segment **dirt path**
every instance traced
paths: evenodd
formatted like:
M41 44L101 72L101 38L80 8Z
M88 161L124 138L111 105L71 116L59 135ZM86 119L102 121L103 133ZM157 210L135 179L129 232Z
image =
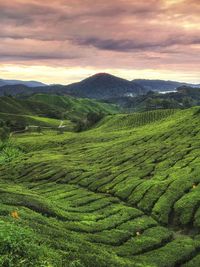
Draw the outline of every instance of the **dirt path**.
M65 121L61 120L60 125L57 127L60 128L65 127L63 126L64 122Z

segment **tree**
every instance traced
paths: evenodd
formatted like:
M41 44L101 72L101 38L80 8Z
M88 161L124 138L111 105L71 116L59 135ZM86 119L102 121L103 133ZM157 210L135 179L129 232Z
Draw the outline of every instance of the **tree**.
M104 116L103 113L99 112L101 113L92 112L90 112L87 114L87 118L88 126L90 127L92 126L101 120L103 117Z
M83 118L78 120L77 119L73 121L77 124L76 125L74 129L75 131L76 132L80 132L88 129L95 125L95 124L101 120L104 116L104 114L100 112L99 113L97 112L89 112L84 120Z
M85 120L77 120L75 126L74 131L77 132L81 132L87 129L87 121Z

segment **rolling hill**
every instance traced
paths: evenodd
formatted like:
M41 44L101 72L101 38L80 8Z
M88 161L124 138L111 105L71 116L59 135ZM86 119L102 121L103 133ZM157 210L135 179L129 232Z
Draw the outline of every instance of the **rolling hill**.
M56 127L60 125L61 121L64 120L63 124L72 130L78 121L82 121L86 119L88 114L92 112L98 114L113 114L119 112L120 108L115 105L105 103L94 100L75 98L68 96L63 96L43 94L37 94L30 97L25 98L5 97L0 97L0 121L2 121L13 130L20 129L20 130L28 126Z
M200 265L200 202L199 149L200 127L199 121L200 111L199 107L195 107L182 111L165 110L139 114L116 115L110 116L98 124L96 128L80 133L67 133L60 135L53 133L46 133L45 135L25 134L13 137L11 146L7 148L7 153L2 153L0 160L0 240L2 240L0 248L0 261L3 266L10 264L17 266L42 266L65 267L71 266L92 267L134 267L196 267Z
M98 112L103 112L108 114L117 113L120 109L115 105L106 103L94 100L77 98L74 98L70 96L49 95L45 94L37 94L26 98L4 97L0 97L0 112L17 114L38 115L49 117L61 118L61 113L72 114L72 113L77 116L83 116L91 111Z
M106 103L90 99L84 98L76 98L69 96L50 95L44 94L36 94L29 98L32 101L39 103L43 103L52 107L56 109L59 109L68 119L77 118L81 118L86 117L84 116L90 112L92 112L110 114L119 113L120 109L117 105L111 104Z
M25 115L23 114L30 115L37 115L56 118L60 118L61 114L61 110L60 112L59 107L58 108L49 106L47 103L37 102L30 99L23 99L11 97L5 97L0 97L0 112L3 113L12 113L18 115Z

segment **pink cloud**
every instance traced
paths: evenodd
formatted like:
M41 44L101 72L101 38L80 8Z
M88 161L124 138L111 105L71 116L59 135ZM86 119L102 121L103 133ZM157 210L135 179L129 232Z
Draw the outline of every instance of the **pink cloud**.
M139 69L144 68L177 68L185 71L193 69L199 69L200 65L200 31L199 27L200 23L200 4L199 0L189 0L173 2L166 0L151 0L147 1L125 0L99 0L95 1L89 0L45 0L41 1L37 0L15 0L8 2L0 0L0 21L1 25L0 34L0 58L3 63L9 62L15 64L21 63L28 64L45 64L51 66L57 65L66 66L90 66L90 67Z

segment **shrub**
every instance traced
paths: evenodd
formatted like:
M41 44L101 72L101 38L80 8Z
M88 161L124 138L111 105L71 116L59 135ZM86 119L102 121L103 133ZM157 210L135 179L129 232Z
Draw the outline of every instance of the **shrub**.
M34 232L27 228L22 228L18 226L0 221L0 266L15 267L27 266L28 267L36 267L34 266L43 267L50 266L55 263L57 264L59 263L59 259L56 253L52 253L51 250L43 245L39 244L38 238L36 239Z

